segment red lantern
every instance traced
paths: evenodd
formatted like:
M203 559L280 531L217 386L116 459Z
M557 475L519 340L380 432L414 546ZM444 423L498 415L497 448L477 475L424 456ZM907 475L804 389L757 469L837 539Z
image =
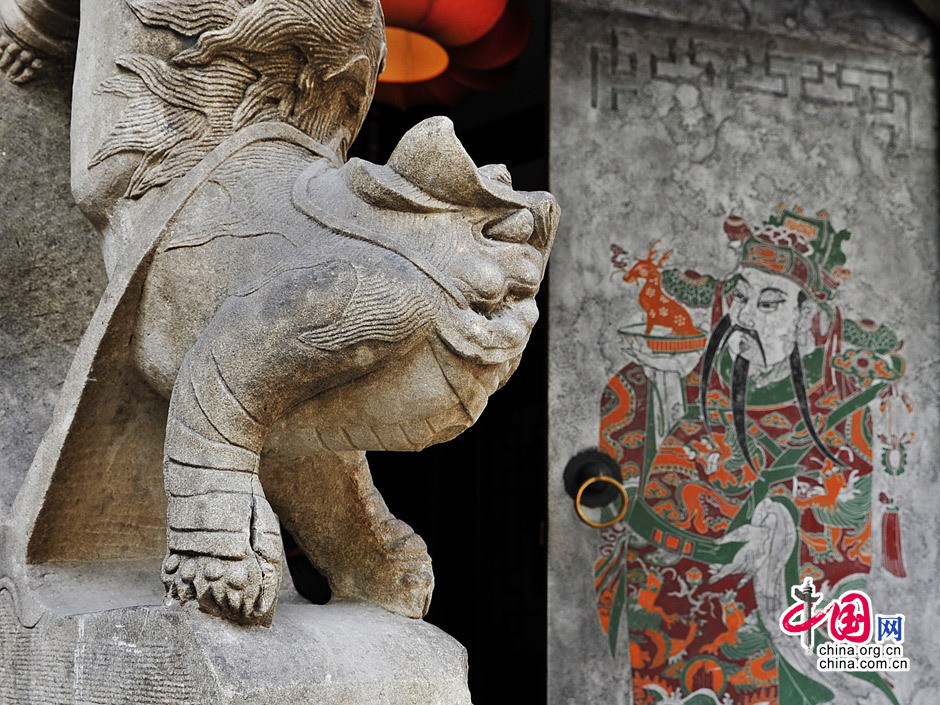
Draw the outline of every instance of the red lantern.
M513 73L511 64L523 52L531 33L531 18L521 0L382 0L387 29L388 53L385 70L379 78L375 99L404 109L419 104L456 104L472 91L494 90L506 84Z

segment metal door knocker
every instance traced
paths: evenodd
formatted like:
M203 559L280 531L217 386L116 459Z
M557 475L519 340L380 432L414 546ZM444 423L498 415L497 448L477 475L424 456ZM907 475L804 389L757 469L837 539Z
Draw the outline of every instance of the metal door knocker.
M574 499L574 507L579 518L588 525L595 528L606 528L623 520L628 510L628 494L620 479L620 469L614 460L607 455L596 450L588 450L577 454L568 463L564 472L565 491ZM607 505L614 501L619 493L622 505L614 518L604 522L598 522L588 518L583 507L595 508Z

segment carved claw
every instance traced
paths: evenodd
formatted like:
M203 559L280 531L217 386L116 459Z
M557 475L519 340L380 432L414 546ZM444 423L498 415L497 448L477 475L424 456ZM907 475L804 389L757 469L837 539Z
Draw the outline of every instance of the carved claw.
M203 611L244 624L270 625L281 575L279 566L253 555L235 560L203 556L185 556L175 553L170 553L164 563L162 577L168 591L167 602L179 601L183 605L195 601Z
M22 84L32 79L43 66L43 61L31 51L23 47L0 27L0 69L13 84Z
M162 569L162 578L167 590L167 604L177 601L182 605L195 601L202 611L243 624L269 626L272 620L282 577L282 546L276 517L263 497L255 496L253 500L250 527L244 534L246 539L241 557L228 550L224 556L203 554L171 548L186 541L185 536L173 537L178 532L170 528L171 547Z
M433 574L430 569L430 561L426 569L422 569L418 572L407 572L402 575L400 582L403 588L403 594L391 606L381 605L391 611L415 619L420 619L426 615L429 608L434 585Z
M392 586L386 591L378 590L374 593L378 598L378 604L392 612L416 619L423 617L428 611L434 584L433 570L425 542L404 522L397 519L391 519L386 524L387 536L399 536L388 543L388 554L389 578L393 579L397 575L398 591Z

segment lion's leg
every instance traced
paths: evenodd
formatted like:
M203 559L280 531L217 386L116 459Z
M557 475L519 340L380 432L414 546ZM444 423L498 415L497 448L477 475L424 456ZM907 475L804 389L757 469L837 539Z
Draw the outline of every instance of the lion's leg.
M432 564L424 541L405 523L394 517L373 485L368 463L363 452L345 452L288 460L265 457L262 464L262 474L272 502L283 522L310 560L328 579L334 599L360 600L381 606L391 612L419 619L427 612L433 586Z
M165 484L168 498L167 531L168 552L162 575L170 600L197 601L202 610L243 623L270 624L281 582L282 546L278 520L265 498L257 473L264 429L250 415L231 392L217 364L211 358L210 346L197 346L187 354L174 387L170 406L164 460Z
M342 317L359 283L353 266L341 261L322 265L294 266L265 278L254 288L228 297L184 359L171 395L164 457L168 500L168 556L164 572L169 597L184 602L196 600L202 609L243 623L266 624L271 622L281 578L283 550L276 516L267 501L258 478L260 455L268 429L290 409L329 388L340 387L409 352L415 338L406 332L393 341L362 341L358 346L342 341L341 333L361 319ZM311 506L323 506L333 498L325 491L326 499L310 496ZM383 321L386 333L396 337L395 321ZM352 551L356 550L348 537L340 540ZM322 338L309 339L310 330L317 331ZM309 542L308 532L297 538Z

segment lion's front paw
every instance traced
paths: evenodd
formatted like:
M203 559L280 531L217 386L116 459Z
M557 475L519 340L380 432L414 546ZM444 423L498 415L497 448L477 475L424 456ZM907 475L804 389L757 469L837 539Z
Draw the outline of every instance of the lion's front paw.
M391 518L383 524L382 531L385 548L384 553L374 569L366 587L369 601L397 614L417 619L423 617L428 610L434 585L433 570L425 542L405 522Z
M240 623L266 626L271 624L281 580L281 566L253 554L241 559L223 559L211 556L187 556L170 552L163 565L163 579L169 601L177 600L183 605L195 601L203 611Z
M4 73L13 84L22 84L33 78L42 67L44 62L31 51L22 47L0 27L0 72Z
M272 620L282 578L283 551L277 517L262 495L217 492L191 497L171 497L169 507L170 521L168 555L163 564L162 577L167 590L167 603L177 601L183 605L194 601L202 611L243 624L269 626Z

